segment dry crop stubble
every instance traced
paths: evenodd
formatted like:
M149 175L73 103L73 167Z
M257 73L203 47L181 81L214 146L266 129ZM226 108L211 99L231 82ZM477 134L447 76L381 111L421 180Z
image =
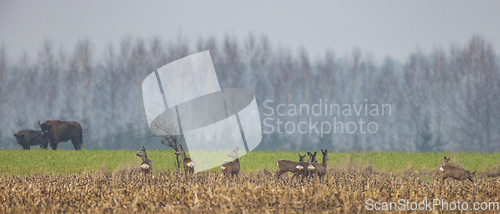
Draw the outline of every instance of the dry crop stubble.
M0 212L65 212L118 213L130 212L191 213L207 212L212 213L248 213L274 211L287 213L300 212L372 212L366 209L366 199L377 201L395 201L402 199L419 202L426 198L431 199L436 198L448 201L467 201L471 207L473 202L499 201L499 187L496 179L485 176L478 176L475 183L448 180L443 183L434 181L422 181L417 171L394 173L375 171L371 166L365 167L346 165L329 169L324 184L317 180L291 184L282 180L277 181L273 171L260 170L241 173L239 183L231 182L219 172L208 172L196 173L190 181L186 181L183 173L153 173L148 181L143 181L139 168L125 167L107 175L102 167L98 172L61 176L34 175L29 177L14 177L8 176L0 178Z

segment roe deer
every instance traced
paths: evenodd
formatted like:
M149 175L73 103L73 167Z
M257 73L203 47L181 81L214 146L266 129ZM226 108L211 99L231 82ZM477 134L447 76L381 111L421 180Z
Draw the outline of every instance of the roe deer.
M317 152L311 153L312 152L307 152L307 154L309 157L308 161L305 163L310 163L317 162L316 158ZM307 170L304 172L306 177L312 176L311 171Z
M146 176L146 175L152 172L152 163L150 159L148 159L145 147L143 146L140 151L136 155L142 158L141 169L144 175L145 178Z
M232 176L233 179L235 175L236 177L236 181L238 181L238 176L240 169L240 163L238 157L238 152L239 148L237 147L235 147L231 153L228 156L232 158L234 160L230 162L228 161L224 162L221 166L221 170L222 170L225 176L233 175Z
M308 154L311 154L309 159L307 163L302 160L297 163L296 164L294 168L294 174L290 180L291 183L294 178L298 179L298 176L301 175L301 182L305 179L303 178L309 175L307 167L308 167L309 161L315 161L315 153L314 155L310 153Z
M476 171L475 170L472 174L467 170L457 167L454 166L447 162L451 159L449 158L444 157L444 161L439 168L441 172L441 176L438 176L437 180L441 179L441 181L443 181L448 178L450 177L456 180L461 181L467 179L471 181L472 182L474 182L472 176L475 176Z
M316 162L309 163L308 168L310 175L317 174L321 183L323 182L323 177L326 173L327 165L327 161L329 160L327 150L323 151L322 149L321 151L323 155L323 163L320 164Z
M295 172L296 168L296 167L299 163L300 162L303 162L306 155L301 156L300 153L298 153L299 159L299 162L290 161L288 160L281 160L277 162L277 164L279 168L278 172L276 174L277 178L278 177L287 172Z
M187 158L185 152L185 151L182 145L180 145L180 148L175 153L176 155L180 155L182 160L183 160L183 166L185 173L186 179L190 178L194 172L195 163L194 162L191 158ZM189 177L188 176L189 173Z

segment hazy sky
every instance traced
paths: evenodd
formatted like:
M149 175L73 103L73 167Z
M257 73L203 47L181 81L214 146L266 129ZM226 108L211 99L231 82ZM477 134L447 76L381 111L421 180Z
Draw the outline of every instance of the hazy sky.
M214 34L220 41L226 33L237 37L242 41L251 31L258 35L265 33L275 47L279 45L290 48L294 51L303 46L313 58L321 57L329 47L338 55L344 55L351 52L353 48L358 47L364 52L371 52L379 64L386 55L403 61L418 47L425 53L429 53L436 45L446 48L452 43L465 44L470 37L475 34L482 35L493 44L497 51L500 47L500 1L326 1L314 4L308 1L191 1L167 2L163 1L139 1L123 0L119 1L0 1L0 43L6 46L10 60L16 60L25 49L33 60L45 37L50 39L57 45L72 50L79 38L89 38L99 54L110 41L116 45L127 34L148 39L154 36L161 36L165 41L173 40L180 32L189 39L192 45L200 36L205 38Z

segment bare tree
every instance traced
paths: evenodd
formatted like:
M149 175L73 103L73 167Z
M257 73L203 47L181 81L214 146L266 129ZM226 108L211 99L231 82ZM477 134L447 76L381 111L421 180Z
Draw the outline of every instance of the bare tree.
M144 40L138 39L134 48L133 47L132 56L134 63L134 72L135 74L133 78L135 79L135 84L139 92L142 87L142 82L145 77L151 72L151 68L148 53L146 49ZM144 124L137 121L141 121L142 116L141 114L137 114L136 122L138 130L138 133L142 133L142 128L141 124ZM139 112L143 112L142 110L143 104L140 102L136 102L136 108Z
M132 42L132 38L129 34L122 39L120 43L120 51L117 57L117 72L119 72L117 75L117 79L112 80L119 82L120 88L125 88L135 83L131 82L131 81L134 76L132 66L132 49L133 51ZM125 125L128 123L132 117L130 109L130 90L119 90L120 97L117 99L123 101L119 104L122 105L121 112L122 117L121 119Z
M254 84L252 85L248 85L247 87L251 88L254 92L255 90L255 85L256 75L258 64L258 57L261 53L260 46L257 45L257 42L255 37L254 34L250 33L245 41L245 47L244 45L245 53L245 62L247 70L247 76L244 78L247 79L246 84Z
M7 56L5 46L1 46L0 49L0 85L4 85L5 84L7 69ZM1 87L0 89L1 91Z
M149 49L149 54L151 57L151 65L153 69L157 69L164 65L167 61L165 52L163 44L163 42L160 37L154 37L150 40Z
M45 93L45 97L44 104L45 109L44 116L46 117L51 116L53 117L54 109L56 102L57 97L58 99L58 93L57 86L60 84L58 80L58 71L56 67L55 59L53 51L53 43L49 40L45 40L43 43L42 50L38 54L38 62L41 67L42 74L41 74L43 83L41 87L42 92Z
M300 82L302 86L301 93L302 98L304 101L309 98L310 90L310 79L314 79L311 71L311 64L307 53L305 49L306 48L301 47L299 50L299 66L300 70L298 71L301 73L297 75L298 79Z
M222 53L223 57L222 64L223 65L222 70L223 77L226 80L221 82L223 87L235 87L240 84L241 75L240 70L241 61L240 50L236 37L231 37L226 35L224 40L224 44L222 49Z
M151 137L157 137L161 138L161 143L171 148L175 151L177 152L179 149L184 137L181 133L181 127L180 127L178 122L169 122L164 118L160 116L160 118L152 122L151 126L154 127L164 133L164 134L149 133ZM180 169L180 164L179 155L176 155L176 162L175 166L177 171L181 170Z
M91 45L89 39L83 39L78 42L76 47L74 51L73 62L73 68L76 72L83 82L83 84L77 84L83 89L79 90L81 94L80 108L81 110L79 119L89 119L88 113L90 106L90 88L92 81L93 71ZM78 83L81 80L77 80Z
M7 77L7 56L5 48L6 47L2 45L0 48L0 103L2 103L3 102L4 88L3 86L5 85Z
M169 63L171 62L187 56L189 51L188 46L188 41L180 32L177 36L176 41L170 42L170 43L167 49L167 62Z
M271 86L262 81L268 79L268 75L271 75L275 59L273 58L274 56L269 39L264 35L262 35L259 44L260 54L257 60L259 70L260 68L259 76L260 78L253 83L256 85L256 90L255 92L257 96L263 99L265 94L269 92L272 93L270 90Z
M484 151L493 151L499 147L493 143L498 141L498 112L493 110L500 105L496 95L499 77L499 69L496 63L496 56L490 43L480 36L473 36L468 45L462 52L462 66L458 66L466 71L460 72L466 75L465 79L467 83L466 87L461 87L461 97L463 109L456 115L459 119L460 126L457 131L460 135L457 140L463 145L467 145L470 149Z

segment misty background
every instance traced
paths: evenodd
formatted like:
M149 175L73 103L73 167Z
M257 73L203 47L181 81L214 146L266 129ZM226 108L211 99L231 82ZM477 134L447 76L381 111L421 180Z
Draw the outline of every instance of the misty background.
M110 45L98 56L90 39L79 40L72 49L57 48L49 39L42 43L36 56L31 58L27 53L17 56L10 57L4 47L0 49L0 143L0 149L20 148L12 134L23 129L39 129L37 121L56 119L77 121L82 124L84 133L84 149L135 149L143 145L149 148L166 148L157 138L151 137L145 116L141 89L144 78L153 71L168 63L191 54L209 49L221 88L247 88L254 91L261 115L261 121L266 117L261 114L270 112L261 105L266 100L274 100L273 107L279 104L316 104L320 99L339 104L391 104L391 116L373 117L369 115L351 116L337 115L337 121L358 121L360 117L367 122L378 122L378 132L374 134L362 134L334 133L320 137L316 134L264 134L262 143L257 149L275 149L298 150L327 149L334 151L459 151L480 151L489 152L500 151L500 72L497 55L490 42L480 35L471 36L467 44L456 44L446 48L436 47L431 53L425 54L418 49L410 53L404 62L387 57L381 64L374 63L372 55L360 49L353 49L349 54L337 55L334 50L327 50L321 59L312 61L306 49L299 49L296 55L287 47L277 47L271 43L266 35L255 35L250 32L242 42L232 36L200 38L191 49L188 40L179 34L176 39L168 42L159 37L149 39L127 36L121 39L118 46ZM307 120L307 115L296 117L279 117L283 121L299 122ZM332 121L332 116L317 116L316 121ZM61 149L72 149L71 143L61 143Z
M279 104L316 104L321 99L338 105L391 104L391 116L336 116L337 121L347 122L354 121L376 122L379 130L374 134L332 134L321 137L316 134L264 134L262 144L256 149L279 149L296 150L327 149L338 151L473 151L498 152L500 142L499 69L500 27L499 1L375 1L371 2L329 1L307 2L271 1L232 2L228 1L167 2L109 1L0 1L0 149L21 148L15 141L13 134L23 129L39 129L37 122L52 119L73 120L81 123L84 130L84 149L137 149L143 145L149 148L165 149L158 138L150 137L142 102L141 83L147 75L163 65L193 53L209 49L222 88L233 87L248 88L255 93L262 120L269 118L278 119L277 115L270 117L262 115L270 111L262 106L264 100L274 100L272 107ZM309 118L283 116L280 121L298 123ZM313 122L332 121L332 116L313 117ZM74 149L69 142L58 145L62 149Z

